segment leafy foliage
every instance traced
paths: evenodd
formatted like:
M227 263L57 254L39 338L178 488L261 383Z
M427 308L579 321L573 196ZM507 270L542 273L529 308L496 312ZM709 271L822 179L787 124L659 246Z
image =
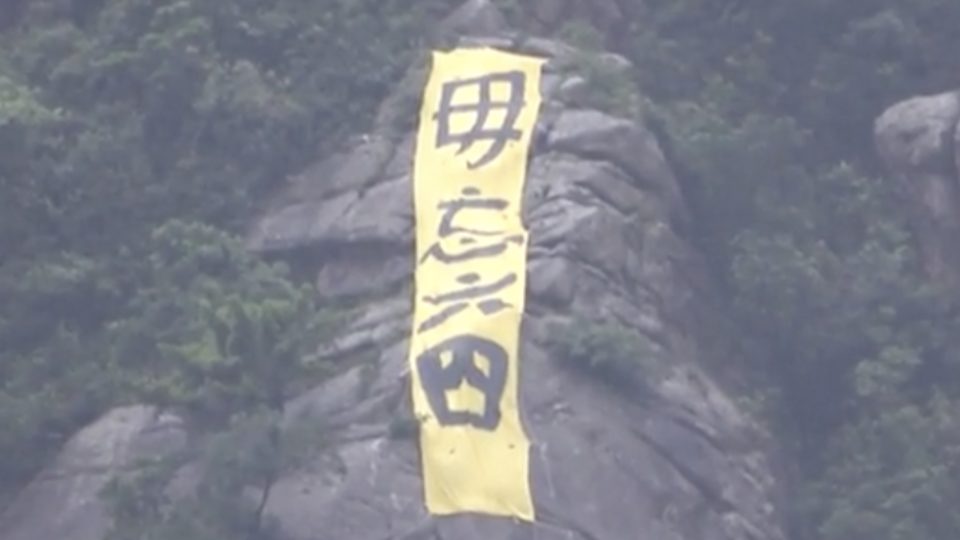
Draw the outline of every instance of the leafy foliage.
M582 97L570 101L569 106L591 108L626 118L639 119L644 111L641 98L636 83L632 78L628 67L622 65L603 51L602 36L594 29L583 21L574 20L560 28L557 37L576 47L570 66L565 70L569 76L575 74L582 78L583 88Z
M745 339L758 345L750 369L765 374L777 399L774 427L793 454L803 477L796 479L795 492L807 493L809 503L794 508L793 537L805 539L949 539L958 535L957 513L948 502L955 489L955 427L946 413L958 394L955 291L944 291L921 275L891 180L884 177L872 149L872 121L886 106L912 95L947 90L959 84L956 50L960 39L943 25L960 23L960 8L954 2L882 0L843 2L786 2L712 4L696 1L649 1L643 22L627 29L615 40L637 67L636 80L657 105L653 115L665 132L698 219L701 244L725 282Z
M572 367L591 373L610 384L623 388L647 388L651 379L655 379L660 371L658 367L659 358L657 346L647 338L615 323L597 323L579 319L562 328L558 328L551 334L558 337L551 344L558 358Z
M299 336L320 338L301 316L313 309L306 291L285 283L285 276L237 256L237 242L204 227L168 224L152 242L150 234L171 220L202 224L237 234L268 193L319 153L340 145L344 136L366 129L380 100L407 64L431 19L453 1L338 0L317 4L288 0L225 2L202 0L39 1L7 3L0 14L0 299L0 423L0 451L12 458L0 463L0 499L21 485L72 432L116 402L147 398L222 424L231 409L280 399L280 377L294 377ZM291 369L267 370L268 359ZM265 388L257 385L275 376Z
M323 373L324 365L313 358L315 349L332 333L332 318L317 309L310 286L296 287L286 279L283 266L269 266L247 254L241 242L211 227L174 221L154 231L147 282L130 304L135 316L111 324L108 334L114 346L112 361L128 378L134 396L171 409L203 424L224 425L235 412L282 409L292 383L302 384Z
M0 11L0 390L0 470L0 501L32 475L75 429L118 402L144 400L177 409L214 436L208 448L206 490L179 507L162 495L172 469L149 469L126 492L116 486L117 539L270 537L253 503L237 493L262 493L286 459L275 415L294 386L324 372L309 354L334 326L283 269L248 257L234 235L287 175L369 125L385 92L415 55L433 20L459 2L452 0L215 1L211 0L13 0ZM576 20L561 34L591 52L575 67L591 84L583 105L629 116L643 115L660 127L698 222L698 241L724 283L749 351L749 368L770 382L761 394L777 396L773 426L801 469L793 537L804 540L952 540L960 535L960 513L956 511L959 426L951 413L960 397L956 292L940 290L920 275L909 231L871 148L871 121L884 107L907 96L955 88L960 70L960 4L952 0L745 1L645 0L640 12L619 21L616 35L600 36ZM563 359L612 381L657 373L650 344L617 327L574 324L557 345ZM628 73L596 59L601 43L613 45L636 66ZM394 436L410 436L415 425L398 418ZM520 17L527 4L503 0L512 17Z
M303 418L284 428L277 413L261 413L236 416L228 428L208 437L201 445L186 452L140 464L135 473L125 478L116 478L105 487L101 495L113 511L114 524L104 540L216 540L224 538L242 538L252 540L272 540L280 538L275 526L264 514L265 504L275 482L280 475L306 466L309 460L324 455L324 433L315 418ZM170 490L176 478L187 492L174 498ZM191 485L183 485L185 467L197 472Z

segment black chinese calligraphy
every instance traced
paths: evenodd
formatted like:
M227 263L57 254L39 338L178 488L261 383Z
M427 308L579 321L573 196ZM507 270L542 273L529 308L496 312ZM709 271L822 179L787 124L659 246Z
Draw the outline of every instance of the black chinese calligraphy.
M512 305L492 296L513 284L517 282L517 273L509 273L495 282L484 284L477 284L481 279L479 275L471 272L458 276L457 282L467 286L456 290L435 295L428 295L423 297L424 301L435 306L443 306L441 310L424 321L418 326L418 333L424 332L441 325L450 318L465 310L475 301L480 298L486 298L475 303L476 307L485 315L492 315Z
M421 264L432 257L446 264L456 263L481 257L493 257L502 254L510 243L521 245L523 241L523 235L516 234L504 237L504 230L481 230L456 226L454 221L459 213L466 210L479 210L501 212L507 208L508 201L497 198L483 198L477 188L469 186L462 190L464 197L439 203L438 207L443 213L438 230L438 236L441 240L454 234L461 233L460 244L467 247L459 252L447 252L439 241L432 245L419 260ZM503 237L496 242L478 245L478 237ZM495 222L496 219L485 220Z
M490 140L491 144L486 153L473 163L467 162L468 168L475 169L487 164L498 156L509 140L518 140L522 133L514 127L524 105L525 75L522 71L510 71L448 82L442 85L439 108L432 118L438 120L438 127L436 144L438 148L451 144L459 143L458 156L479 140ZM475 117L472 126L464 132L456 133L451 132L451 116L456 113L474 113ZM455 100L459 92L473 87L477 88L478 98L475 103L465 103L457 104ZM506 86L509 95L505 101L493 101L491 88L498 83ZM487 123L493 109L505 109L501 124L488 128Z
M477 428L492 431L496 430L501 418L500 403L505 390L507 376L508 356L504 348L494 341L475 335L464 334L452 337L423 352L415 361L423 390L438 422L441 426L471 425ZM484 398L483 413L479 414L471 411L452 411L447 395L448 391L459 389L464 382L482 393ZM443 355L450 355L451 361L444 366ZM486 364L486 372L479 366L478 361Z

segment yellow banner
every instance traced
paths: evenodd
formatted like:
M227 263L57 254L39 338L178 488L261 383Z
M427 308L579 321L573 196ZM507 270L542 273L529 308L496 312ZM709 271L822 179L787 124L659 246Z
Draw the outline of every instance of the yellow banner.
M521 424L518 403L518 349L525 294L527 232L522 224L521 212L527 155L541 100L539 92L542 59L481 48L433 53L432 71L424 92L416 148L413 179L416 222L416 290L409 360L411 366L414 412L421 420L420 438L426 506L433 515L472 512L535 520L529 481L529 442Z

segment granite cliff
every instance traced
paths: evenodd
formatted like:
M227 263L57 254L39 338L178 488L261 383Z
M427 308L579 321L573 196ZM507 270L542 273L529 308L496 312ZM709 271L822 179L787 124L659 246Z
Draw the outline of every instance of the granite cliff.
M426 64L415 65L382 106L376 128L294 178L250 227L249 248L266 256L291 260L316 282L326 302L359 306L359 314L323 354L344 367L357 357L373 357L373 364L356 365L289 402L286 409L290 427L303 417L322 419L337 463L322 458L275 481L265 497L264 514L295 540L465 540L494 538L576 540L782 540L783 483L775 469L776 447L761 425L742 410L712 372L738 365L722 335L723 315L714 302L705 264L686 236L689 218L682 191L655 135L642 120L594 108L589 99L592 81L576 69L583 62L596 62L614 70L628 66L627 60L610 53L588 58L563 43L513 35L488 2L469 2L440 29L445 45L490 46L549 57L543 81L544 102L531 155L523 215L530 233L528 297L521 349L521 414L531 439L531 480L539 521L532 525L482 516L430 517L423 509L416 438L396 433L409 409L406 353L412 279L412 209L410 178L415 116ZM188 443L178 418L138 406L112 411L74 437L59 456L0 517L0 536L5 540L100 540L110 521L96 495L111 476L131 466L136 458L171 451ZM633 369L621 371L616 383L563 360L557 344L582 321L617 324L642 345Z

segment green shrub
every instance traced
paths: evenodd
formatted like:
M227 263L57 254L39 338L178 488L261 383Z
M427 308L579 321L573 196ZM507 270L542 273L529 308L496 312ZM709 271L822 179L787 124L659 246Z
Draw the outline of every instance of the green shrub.
M559 337L551 344L552 352L564 363L572 368L596 375L600 379L615 385L630 385L639 384L652 387L662 371L659 356L659 348L650 340L642 335L616 324L608 323L594 323L582 320L578 320L561 328L556 328L553 334Z
M114 520L105 540L220 540L224 538L239 538L247 540L272 540L281 538L275 527L264 515L264 508L273 486L281 475L333 457L326 452L328 440L321 419L308 416L295 421L285 428L281 427L279 414L268 413L236 416L226 430L196 440L193 447L169 457L139 463L135 471L113 479L100 494ZM169 488L177 472L188 463L198 475L190 493L178 493L176 500L170 496Z

